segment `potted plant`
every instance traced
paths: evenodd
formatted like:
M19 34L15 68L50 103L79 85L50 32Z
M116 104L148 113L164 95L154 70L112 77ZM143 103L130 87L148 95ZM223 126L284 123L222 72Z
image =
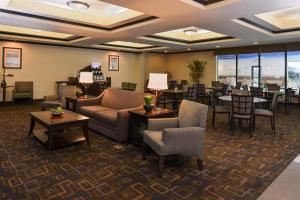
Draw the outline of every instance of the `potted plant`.
M205 67L207 64L207 62L206 61L202 61L198 59L194 59L189 62L187 67L188 67L190 71L189 74L190 78L194 85L195 84L196 84L200 82L200 80L203 76L204 71Z
M152 104L153 98L154 97L150 95L146 95L145 97L144 95L144 101L145 103L144 108L147 113L153 112L151 111L154 109L154 105Z
M83 92L81 88L78 87L75 89L76 97L81 97L83 94Z

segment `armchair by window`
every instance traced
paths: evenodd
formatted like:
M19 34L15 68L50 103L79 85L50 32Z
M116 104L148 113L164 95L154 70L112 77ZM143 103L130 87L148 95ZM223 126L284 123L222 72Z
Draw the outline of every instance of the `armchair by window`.
M33 82L31 81L17 81L16 80L15 85L13 92L13 101L15 102L16 99L28 99L32 101L33 101Z
M187 100L183 100L180 108L178 118L150 119L148 123L148 130L145 130L143 136L143 158L145 158L148 146L149 147L154 150L159 156L159 161L158 176L161 177L163 169L164 160L167 155L178 154L189 156L195 156L197 159L198 166L201 171L203 167L202 158L202 154L204 145L205 135L205 131L208 108L208 106Z

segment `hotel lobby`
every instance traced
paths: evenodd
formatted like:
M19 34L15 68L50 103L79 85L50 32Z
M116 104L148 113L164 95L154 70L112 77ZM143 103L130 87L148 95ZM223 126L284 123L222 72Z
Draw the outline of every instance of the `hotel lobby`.
M132 199L245 200L298 200L300 196L300 90L300 0L94 0L0 0L0 60L1 66L0 95L0 199Z

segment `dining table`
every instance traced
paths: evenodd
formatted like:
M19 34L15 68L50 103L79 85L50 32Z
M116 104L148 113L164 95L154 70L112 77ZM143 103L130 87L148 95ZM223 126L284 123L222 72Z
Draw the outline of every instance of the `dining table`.
M231 102L232 100L232 96L221 96L217 98L222 101ZM267 100L262 98L254 97L253 100L254 103L263 103L267 102Z

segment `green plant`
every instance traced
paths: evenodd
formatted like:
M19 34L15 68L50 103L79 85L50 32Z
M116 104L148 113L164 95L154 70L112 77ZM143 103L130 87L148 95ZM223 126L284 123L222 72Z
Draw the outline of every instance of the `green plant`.
M187 67L188 67L190 71L189 74L191 81L195 84L199 83L200 82L200 78L204 77L203 76L204 71L205 67L207 64L207 62L206 61L202 61L198 59L194 59L189 62Z
M145 105L152 105L153 97L154 96L148 95L143 97L145 98L144 99Z

